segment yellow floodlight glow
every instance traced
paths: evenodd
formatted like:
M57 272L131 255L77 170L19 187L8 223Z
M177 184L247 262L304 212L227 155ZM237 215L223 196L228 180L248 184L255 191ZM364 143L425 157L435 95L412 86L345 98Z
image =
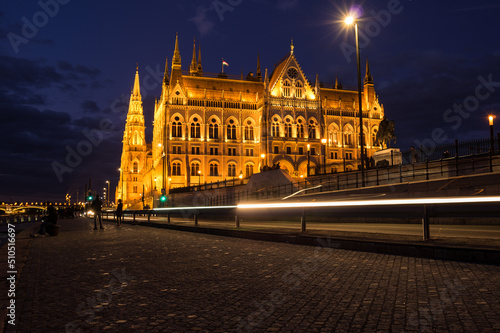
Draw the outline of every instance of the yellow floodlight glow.
M488 117L489 121L489 125L492 126L493 126L493 122L494 116L491 115Z
M431 198L407 199L370 200L340 201L310 202L271 203L259 204L238 204L237 209L252 209L275 208L304 208L327 207L346 207L369 206L385 206L408 205L448 204L471 203L489 203L500 202L500 196L485 196L481 197L477 197Z

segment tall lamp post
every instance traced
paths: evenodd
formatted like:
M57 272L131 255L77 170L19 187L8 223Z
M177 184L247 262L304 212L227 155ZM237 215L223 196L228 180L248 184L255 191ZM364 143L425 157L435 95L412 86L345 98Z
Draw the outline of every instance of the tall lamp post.
M120 189L121 187L120 196L120 200L121 198L123 202L124 201L124 197L123 180L123 171L120 167L118 170L120 171L120 176L121 184Z
M328 139L324 138L320 140L323 145L323 174L326 174L326 153L327 155L326 146L327 140Z
M354 25L355 29L356 48L357 58L357 65L358 87L358 98L359 112L360 134L360 147L361 155L360 153L361 163L361 169L362 187L366 186L365 185L364 164L364 150L363 119L362 108L361 85L361 81L360 58L359 40L358 29L358 24L353 16L348 16L344 22L348 25Z
M310 175L310 144L307 144L307 165L306 176L309 177Z
M495 154L494 141L494 129L493 124L494 116L491 115L487 118L489 119L490 135L490 145L491 155L493 155Z
M201 170L198 170L199 180L199 188L201 185Z
M107 206L111 205L110 204L110 199L109 201L110 193L110 184L109 180L106 181L107 187Z

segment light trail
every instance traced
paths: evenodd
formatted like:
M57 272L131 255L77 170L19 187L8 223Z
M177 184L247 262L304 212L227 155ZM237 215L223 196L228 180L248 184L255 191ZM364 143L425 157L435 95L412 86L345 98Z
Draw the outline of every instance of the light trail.
M280 203L247 204L238 204L237 209L252 209L275 208L304 208L327 207L339 207L374 206L385 206L408 205L419 205L442 204L476 203L489 203L500 202L500 196L486 196L482 197L463 197L441 198L430 198L408 199L367 200L343 201L308 202Z
M160 208L156 208L152 209L153 212L158 211L171 211L190 210L197 210L216 209L233 209L238 207L234 205L231 206L229 205L227 206L197 206L189 207L191 206L183 207L174 207Z

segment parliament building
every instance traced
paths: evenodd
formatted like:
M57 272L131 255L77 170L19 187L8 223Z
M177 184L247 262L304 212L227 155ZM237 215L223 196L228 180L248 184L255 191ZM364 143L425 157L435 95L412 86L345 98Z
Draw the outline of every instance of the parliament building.
M357 90L346 90L336 81L334 85L327 86L320 83L317 76L313 84L307 79L294 53L294 44L290 44L290 50L275 66L269 76L267 69L262 73L258 56L256 72L243 77L231 77L223 72L216 74L204 74L200 50L194 45L189 71L182 70L178 39L177 35L170 71L167 60L160 97L154 105L153 142L147 142L145 136L145 126L138 71L136 71L123 138L123 149L121 158L120 177L116 192L116 199L122 199L125 207L159 207L159 197L174 188L248 177L264 168L278 165L298 180L318 172L343 172L357 169L360 157L359 134L359 111ZM374 142L378 128L384 116L384 110L375 92L373 79L367 61L362 94L363 126L365 151L368 158L381 147Z

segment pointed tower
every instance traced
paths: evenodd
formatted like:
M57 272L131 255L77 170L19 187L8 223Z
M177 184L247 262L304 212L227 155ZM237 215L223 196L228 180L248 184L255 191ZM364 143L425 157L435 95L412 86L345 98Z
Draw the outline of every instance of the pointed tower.
M176 32L176 38L175 43L174 54L172 60L172 67L170 81L170 85L171 89L176 85L177 81L182 81L181 59L180 51L179 50L178 35Z
M256 78L260 81L262 81L262 75L260 63L260 56L258 52L257 63Z
M196 55L195 38L193 41L193 50L192 59L190 67L190 75L195 76L197 75L197 62Z
M142 101L140 90L138 67L137 67L133 88L131 94L123 139L123 146L120 171L120 181L118 185L118 194L117 198L122 199L124 207L130 207L140 203L144 173L146 172L145 168L146 162L146 151L145 128ZM143 207L136 206L138 209Z
M366 110L370 110L373 106L374 103L376 99L374 87L374 83L373 78L370 72L370 66L369 68L368 58L366 61L366 74L364 80L364 98L365 106Z
M203 76L203 72L201 56L201 42L199 45L198 59L198 63L197 66L198 76Z
M169 84L169 80L168 63L168 57L166 57L165 70L163 80L163 84L164 86L168 86Z

